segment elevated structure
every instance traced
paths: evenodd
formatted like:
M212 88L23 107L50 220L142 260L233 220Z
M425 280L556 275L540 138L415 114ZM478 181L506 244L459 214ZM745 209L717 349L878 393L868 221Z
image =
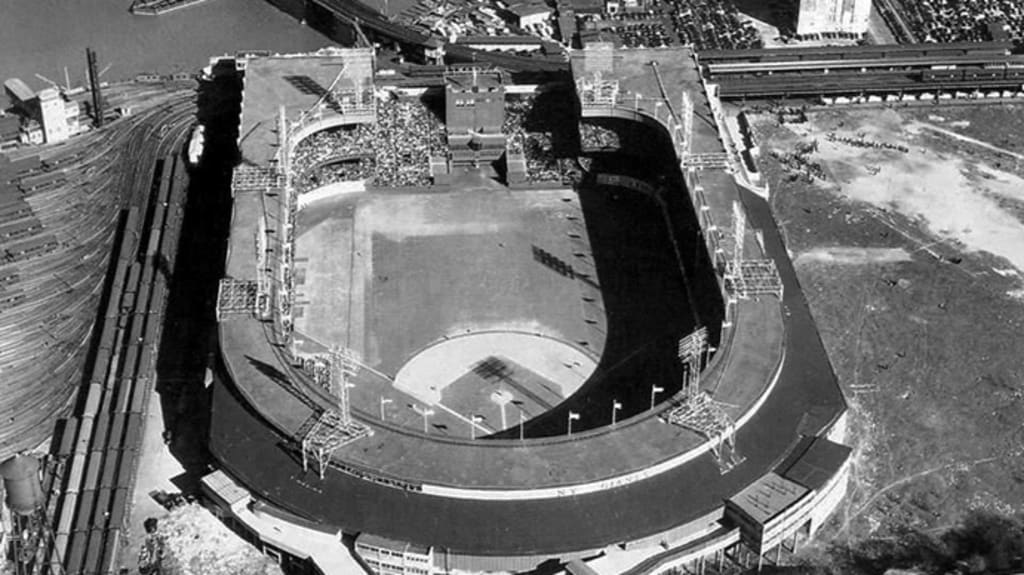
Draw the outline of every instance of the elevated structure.
M733 256L726 266L725 277L726 286L735 297L744 299L764 295L773 295L781 300L784 287L778 272L776 264L773 260L764 258L746 258L744 252L746 241L746 215L739 202L733 202Z
M302 439L301 446L304 470L308 470L311 458L315 461L320 478L323 479L329 461L334 452L345 445L372 434L372 429L352 419L348 388L354 386L350 379L359 371L359 362L356 354L350 350L334 346L327 358L328 366L328 389L337 402L335 406L322 412L313 422L311 427Z
M453 164L458 165L476 164L493 161L505 152L506 136L502 131L505 113L505 89L501 74L496 70L482 70L475 67L467 71L449 72L445 74L445 117Z
M929 44L858 46L854 47L788 48L742 51L711 51L700 54L702 72L722 99L797 97L878 97L888 100L914 99L930 94L933 99L940 92L975 94L1016 94L1024 81L1024 55L1010 53L1011 47L1004 43L980 43L975 45L951 45Z

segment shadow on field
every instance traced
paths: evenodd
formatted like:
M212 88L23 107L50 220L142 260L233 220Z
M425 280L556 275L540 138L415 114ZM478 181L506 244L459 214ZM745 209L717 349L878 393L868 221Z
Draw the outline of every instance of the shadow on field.
M602 127L615 131L622 145L618 151L589 154L590 169L577 189L598 280L595 285L592 278L576 277L576 281L589 282L600 289L606 321L593 329L605 329L602 357L592 377L572 396L552 410L526 423L523 430L528 437L558 436L566 433L569 411L581 414L573 426L575 432L609 425L614 401L623 404L617 416L621 420L651 409L652 386L663 388L656 398L660 403L680 389L683 374L676 356L677 339L706 324L711 332L710 345L716 345L719 335L723 306L705 250L695 249L701 240L697 218L686 195L678 193L663 194L664 201L625 187L598 183L597 174L616 174L635 178L653 186L678 191L684 186L667 136L641 124L620 120L598 120ZM672 244L674 235L679 253L693 256L681 265ZM518 438L518 427L491 437ZM557 261L545 263L555 271L564 271Z

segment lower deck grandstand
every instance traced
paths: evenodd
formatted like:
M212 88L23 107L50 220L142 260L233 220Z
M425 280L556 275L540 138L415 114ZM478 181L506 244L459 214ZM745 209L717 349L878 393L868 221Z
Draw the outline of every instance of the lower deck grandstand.
M386 96L376 101L376 121L371 124L360 123L345 125L318 132L300 142L293 151L292 170L296 179L295 186L300 193L335 182L352 181L366 181L376 187L395 187L424 186L430 184L429 161L431 157L447 155L443 124L425 104L417 99ZM404 134L408 137L395 138L393 134Z

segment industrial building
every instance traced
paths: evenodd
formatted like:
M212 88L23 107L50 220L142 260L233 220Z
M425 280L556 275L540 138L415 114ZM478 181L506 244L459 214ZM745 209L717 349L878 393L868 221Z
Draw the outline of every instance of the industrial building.
M33 91L20 79L15 78L6 80L4 85L6 94L14 111L24 116L23 126L21 137L22 143L29 144L55 143L65 141L81 131L79 103L67 100L56 88L46 88L37 93Z

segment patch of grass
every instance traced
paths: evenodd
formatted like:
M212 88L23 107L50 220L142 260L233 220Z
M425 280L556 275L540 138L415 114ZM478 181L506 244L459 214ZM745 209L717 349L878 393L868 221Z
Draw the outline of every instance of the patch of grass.
M1006 262L985 254L961 252L956 245L921 246L933 241L913 221L863 204L847 201L819 182L788 181L782 167L766 156L761 167L773 190L772 203L792 253L832 246L904 248L913 255L910 262L842 266L812 261L800 265L797 270L841 384L851 400L856 463L850 496L825 534L843 542L901 533L908 529L940 530L955 524L971 510L1008 511L1024 499L1024 354L1019 353L1024 343L1024 304L1005 295L1020 282L994 273L991 268L1007 268ZM785 147L790 138L770 139L786 127L761 126L762 148Z

